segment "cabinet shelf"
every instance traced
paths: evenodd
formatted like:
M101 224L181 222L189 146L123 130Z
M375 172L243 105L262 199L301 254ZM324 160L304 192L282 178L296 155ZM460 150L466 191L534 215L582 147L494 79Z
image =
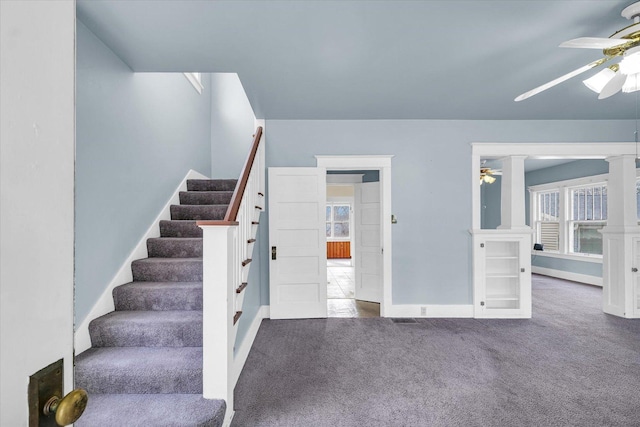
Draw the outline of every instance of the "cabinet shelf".
M493 256L489 255L485 257L487 260L500 259L512 259L516 260L519 258L516 256L504 256L498 255L500 256Z
M520 276L516 274L493 274L489 273L485 275L488 278L517 278Z

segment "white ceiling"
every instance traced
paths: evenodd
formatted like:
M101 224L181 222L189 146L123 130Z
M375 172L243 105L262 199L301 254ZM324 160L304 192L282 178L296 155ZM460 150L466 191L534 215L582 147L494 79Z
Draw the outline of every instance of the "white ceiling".
M636 117L636 95L623 93L601 102L576 78L526 101L514 103L515 96L600 57L598 50L561 49L556 46L563 41L582 36L607 37L629 23L619 12L631 2L615 0L581 1L520 0L502 1L328 1L78 0L78 17L135 71L175 71L238 72L257 117L272 119L632 119Z

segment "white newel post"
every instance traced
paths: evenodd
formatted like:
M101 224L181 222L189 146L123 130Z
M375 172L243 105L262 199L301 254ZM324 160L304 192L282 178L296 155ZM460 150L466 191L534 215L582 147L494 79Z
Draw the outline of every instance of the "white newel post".
M203 397L210 399L225 399L227 406L227 412L233 412L233 391L234 385L232 380L234 327L233 322L234 310L235 277L237 273L237 251L235 247L236 242L237 226L200 226L203 230Z
M519 229L528 230L531 228L526 225L525 216L525 194L524 161L527 156L510 156L501 159L502 163L501 196L501 223L498 229L502 229L515 230Z
M637 274L632 269L640 267L634 264L634 242L640 240L640 228L637 223L636 200L636 168L634 155L622 155L605 159L609 162L609 179L607 189L608 193L607 202L608 216L607 225L602 229L603 241L603 308L604 312L617 316L629 318L636 317L638 311L634 305L634 286Z

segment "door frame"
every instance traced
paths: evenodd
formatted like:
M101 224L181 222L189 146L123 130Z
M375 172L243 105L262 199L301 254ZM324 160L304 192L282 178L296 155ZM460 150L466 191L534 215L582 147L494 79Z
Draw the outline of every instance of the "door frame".
M391 309L392 305L392 249L391 210L391 159L395 156L391 155L316 155L317 167L323 169L326 176L326 170L378 170L380 175L381 203L381 227L383 255L382 258L382 298L380 306L380 317L385 317L387 310Z

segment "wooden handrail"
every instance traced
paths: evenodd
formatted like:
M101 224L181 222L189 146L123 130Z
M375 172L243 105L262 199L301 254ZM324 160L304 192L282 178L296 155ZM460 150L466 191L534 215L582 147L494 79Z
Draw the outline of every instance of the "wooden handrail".
M256 130L251 150L242 170L241 177L236 186L229 206L223 221L236 221L242 198L248 182L250 173L257 153L263 129L260 125Z
M236 221L242 198L244 194L249 178L250 173L257 153L263 130L261 126L257 127L251 150L246 160L241 173L241 176L236 185L229 205L223 220L209 220L197 221L196 225L216 225L221 226L238 225L237 221Z

